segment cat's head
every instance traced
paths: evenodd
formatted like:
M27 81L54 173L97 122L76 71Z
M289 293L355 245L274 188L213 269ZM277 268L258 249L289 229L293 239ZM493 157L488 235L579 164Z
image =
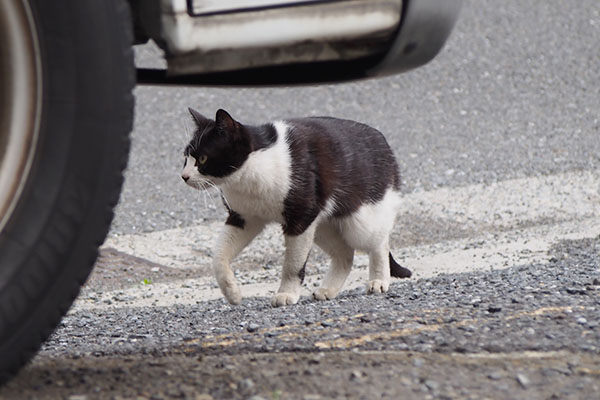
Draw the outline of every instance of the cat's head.
M248 157L251 151L250 139L243 125L233 119L226 111L219 109L216 114L215 120L208 119L192 108L188 108L195 124L194 136L184 150L184 167L182 173L182 179L189 185L197 189L202 189L213 184L220 185L230 175L240 168Z

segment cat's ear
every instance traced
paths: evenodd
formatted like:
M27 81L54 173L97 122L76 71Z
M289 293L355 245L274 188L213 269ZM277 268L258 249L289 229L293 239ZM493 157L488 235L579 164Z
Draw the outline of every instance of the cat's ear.
M209 119L208 119L202 115L197 111L190 107L189 106L188 110L192 116L194 120L194 121L199 128L204 128L209 121Z
M216 114L215 121L216 121L216 125L221 127L229 132L235 132L237 127L237 122L231 117L232 116L223 109L219 109Z

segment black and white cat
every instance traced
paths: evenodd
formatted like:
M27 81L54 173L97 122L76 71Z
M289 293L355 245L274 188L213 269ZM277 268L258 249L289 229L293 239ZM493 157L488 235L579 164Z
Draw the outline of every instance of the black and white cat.
M221 291L231 304L240 304L242 297L229 263L270 223L280 223L285 237L285 253L281 282L278 292L272 299L272 306L294 305L299 300L308 254L314 242L331 257L331 265L320 287L314 291L313 298L320 300L333 299L340 291L351 269L355 248L369 254L369 280L366 293L382 293L388 290L391 277L410 277L411 272L395 262L389 250L389 236L393 228L400 200L398 167L392 151L382 134L373 128L356 122L327 117L317 117L283 120L259 126L242 125L223 110L218 110L214 121L189 108L196 126L193 138L184 151L185 161L182 178L191 187L202 190L216 185L222 192L229 214L214 251L213 269Z

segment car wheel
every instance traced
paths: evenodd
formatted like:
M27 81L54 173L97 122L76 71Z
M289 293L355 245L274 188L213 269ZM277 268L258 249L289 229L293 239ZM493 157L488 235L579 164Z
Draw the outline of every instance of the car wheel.
M31 358L55 328L72 303L90 272L109 228L122 183L122 172L126 164L133 118L135 76L133 64L131 22L127 1L123 0L10 0L0 2L0 383L11 376Z

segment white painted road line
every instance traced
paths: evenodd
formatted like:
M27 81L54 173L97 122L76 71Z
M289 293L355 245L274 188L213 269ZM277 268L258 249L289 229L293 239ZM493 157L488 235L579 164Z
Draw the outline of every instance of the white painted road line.
M549 176L510 180L490 185L475 185L457 188L448 188L406 195L396 228L401 230L403 217L409 216L450 219L481 232L480 236L425 245L393 249L396 258L414 271L415 278L423 278L445 273L498 269L547 261L549 248L558 241L566 239L581 239L600 235L600 171L580 171ZM222 223L161 231L139 235L112 236L103 245L169 267L189 269L210 265L212 242ZM100 300L118 296L123 300L116 306L165 306L175 304L189 304L222 297L211 276L177 282L147 285L109 293L103 293ZM265 296L276 289L279 269L240 273L240 282L262 282L242 285L243 296ZM252 243L250 253L254 259L283 253L283 244L279 227L270 226ZM366 283L367 256L359 253L355 260L355 267L344 289L361 286ZM95 296L80 297L74 308L108 307ZM310 275L304 295L309 295L313 286L322 276ZM241 262L249 255L242 253ZM261 276L246 277L247 273Z
M481 184L455 188L446 188L408 195L403 198L402 212L406 214L435 217L450 219L467 227L483 225L501 229L512 228L525 222L552 221L565 221L600 215L600 171L576 171L553 175L509 180L487 185Z
M570 240L594 237L600 234L600 218L586 220L585 226L570 222L552 226L543 226L524 230L516 238L512 232L491 235L473 249L473 239L465 239L439 244L406 248L398 250L396 256L401 262L413 270L415 279L432 277L444 273L454 273L501 269L514 266L548 262L549 257L548 252L553 244L561 240ZM169 306L175 304L189 305L204 301L223 298L211 275L201 278L139 286L101 294L89 293L80 297L73 309L125 307ZM248 272L237 274L242 286L242 296L270 296L278 287L279 269L267 271ZM355 266L346 283L344 291L366 285L368 257L364 254L358 254L355 260ZM308 296L321 279L322 275L308 275L302 296ZM257 283L243 284L248 281ZM115 297L119 300L116 304Z

